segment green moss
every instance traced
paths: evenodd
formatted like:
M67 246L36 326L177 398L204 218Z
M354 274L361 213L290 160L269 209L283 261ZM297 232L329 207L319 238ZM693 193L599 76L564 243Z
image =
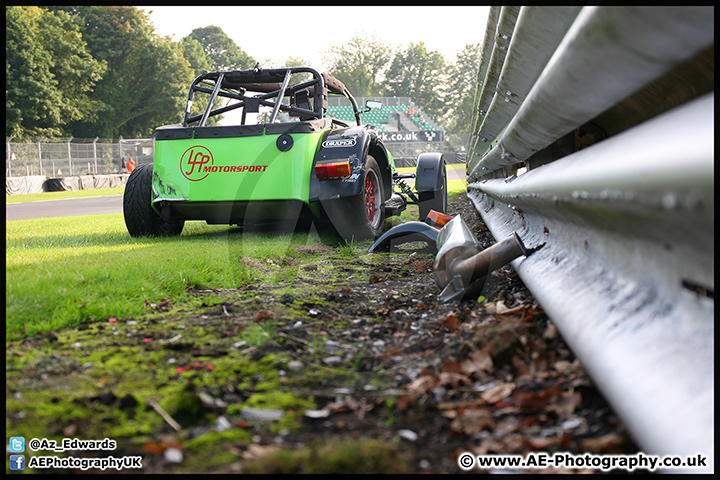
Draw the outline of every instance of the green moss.
M245 401L245 406L260 408L289 410L287 409L302 410L313 408L314 402L311 400L298 399L292 392L282 392L275 390L255 393Z
M226 407L226 413L229 415L238 415L244 406L244 403L240 402L239 403L235 403L231 404Z
M212 445L214 450L221 446L216 444L228 442L245 444L251 440L252 434L250 431L238 428L232 428L219 432L212 430L183 442L183 446L190 451L199 451L206 454L208 451L205 447Z

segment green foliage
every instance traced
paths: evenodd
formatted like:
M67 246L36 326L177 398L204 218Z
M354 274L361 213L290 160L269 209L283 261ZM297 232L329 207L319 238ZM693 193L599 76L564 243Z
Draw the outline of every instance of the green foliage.
M6 136L25 137L106 137L150 137L157 126L181 122L190 83L204 70L250 69L257 63L217 26L197 28L178 42L158 35L145 12L133 6L18 6L6 7ZM469 128L479 57L479 44L466 45L454 63L447 63L437 51L428 51L422 41L394 54L387 43L373 35L357 32L348 42L332 46L326 54L327 72L342 80L356 97L389 95L408 97L452 133L465 133ZM319 68L298 57L288 57L283 64L269 59L265 68L279 66L308 66ZM200 113L203 106L196 102L191 113ZM207 123L216 124L221 118L214 117Z
M175 123L181 120L188 86L193 78L193 72L179 45L156 34L145 13L136 7L126 6L80 6L73 9L74 13L82 18L84 25L83 35L94 57L108 62L108 71L93 92L94 98L102 101L106 106L97 120L76 122L72 127L74 136L87 137L99 136L113 139L121 135L127 137L147 137L152 135L155 127L162 124Z
M203 48L207 57L211 60L211 70L216 71L242 69L248 69L255 66L256 61L237 46L233 40L229 38L221 28L216 26L208 26L194 29L189 36L192 39L196 40Z
M368 37L363 34L357 33L345 44L330 48L330 62L329 73L343 81L353 95L358 97L377 96L381 94L380 78L391 59L391 54L389 46L374 36Z
M446 128L450 131L457 134L464 133L469 133L472 122L472 117L479 65L481 44L466 44L464 50L458 53L456 62L452 66L447 83L447 102L451 107L452 114L448 116Z
M106 69L106 63L93 58L89 53L78 24L64 11L53 12L32 6L6 7L6 136L66 136L68 122L92 116L103 104L92 98L90 92Z
M178 43L184 56L187 60L193 70L196 77L200 75L204 71L210 71L212 68L212 60L206 55L201 43L191 36L186 36Z
M128 137L149 137L158 125L176 123L182 119L188 86L194 77L195 69L207 68L201 46L189 42L182 44L158 36L144 12L133 6L96 6L84 5L51 7L6 7L6 134L19 137L62 136L116 138L121 135Z
M255 60L239 48L233 40L229 38L221 28L214 26L208 26L194 30L179 42L179 46L194 71L195 78L204 71L216 71L240 69L248 69L255 66ZM202 113L206 107L209 96L205 95L201 97L196 95L196 99L191 108L191 115L197 115ZM213 116L207 120L206 125L217 125L223 116ZM220 108L224 102L219 98L213 103L213 108Z
M416 44L411 43L407 48L393 55L386 43L374 36L368 36L361 32L355 34L348 43L331 47L327 54L328 72L345 83L355 97L370 96L389 96L408 97L452 133L468 133L471 121L477 72L479 67L479 54L480 44L468 44L458 55L455 63L447 63L442 55L435 51L428 52L423 42Z
M276 328L273 322L266 322L264 326L255 323L247 325L242 332L242 339L247 342L247 346L261 346L271 341Z
M406 49L395 56L386 74L385 90L384 94L388 96L408 96L419 106L429 114L438 119L445 115L447 106L443 88L446 78L447 65L442 55L436 51L428 52L423 42L417 44L411 43Z

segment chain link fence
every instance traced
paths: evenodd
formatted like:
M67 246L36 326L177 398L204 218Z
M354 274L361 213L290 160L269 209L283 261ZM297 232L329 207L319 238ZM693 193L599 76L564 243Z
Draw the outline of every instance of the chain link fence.
M123 172L124 163L131 158L138 164L152 163L154 151L154 139L99 139L76 138L50 139L22 139L11 137L6 139L6 178L25 176L44 176L51 178L81 175L99 175Z
M152 163L154 154L154 139L93 139L81 138L49 139L42 138L34 140L9 137L6 141L6 178L37 176L56 178L81 175L102 175L125 172L124 163L131 158L138 164ZM414 165L418 155L427 152L444 152L447 163L464 163L465 159L464 151L468 135L446 134L443 142L427 142L415 141L385 142L386 146L396 160L397 167Z

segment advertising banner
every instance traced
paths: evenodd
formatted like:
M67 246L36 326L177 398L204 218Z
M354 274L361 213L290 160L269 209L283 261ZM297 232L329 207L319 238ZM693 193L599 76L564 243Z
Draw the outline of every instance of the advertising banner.
M422 143L429 142L443 142L443 131L408 131L402 132L398 131L396 132L380 132L379 137L383 143L391 143L395 142L399 143L422 142Z

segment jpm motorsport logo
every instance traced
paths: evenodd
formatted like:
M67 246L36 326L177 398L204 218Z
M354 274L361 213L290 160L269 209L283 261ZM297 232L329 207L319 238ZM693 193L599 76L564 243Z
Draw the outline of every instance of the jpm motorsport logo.
M206 147L200 145L196 145L187 149L180 158L180 170L184 177L191 181L200 181L208 177L212 173L244 173L263 172L267 169L268 165L235 165L231 166L215 165L212 152Z

